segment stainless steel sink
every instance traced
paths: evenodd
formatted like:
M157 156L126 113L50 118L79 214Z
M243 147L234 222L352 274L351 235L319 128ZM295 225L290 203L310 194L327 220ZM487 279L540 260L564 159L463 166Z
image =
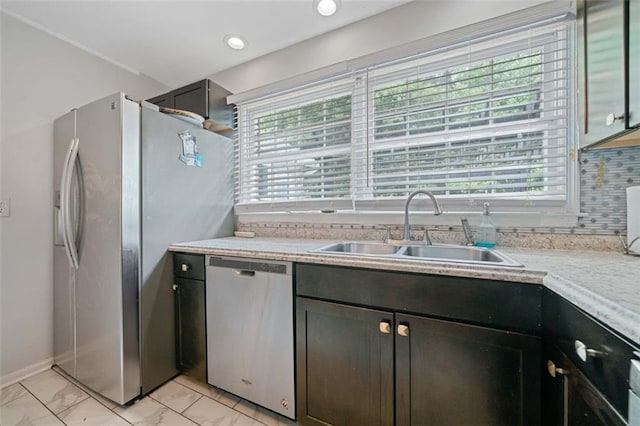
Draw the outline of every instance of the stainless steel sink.
M422 245L418 246L407 246L402 253L403 256L427 259L433 259L456 262L489 264L495 264L507 266L524 266L517 262L498 252L492 249L468 246L442 245Z
M312 251L317 252L329 252L351 254L378 255L389 255L397 253L401 247L396 245L392 245L384 243L366 242L337 242Z
M339 254L373 256L388 258L422 260L429 260L445 262L480 264L496 266L523 267L523 265L495 250L486 248L440 244L432 245L401 245L373 242L336 242L311 251L319 253Z

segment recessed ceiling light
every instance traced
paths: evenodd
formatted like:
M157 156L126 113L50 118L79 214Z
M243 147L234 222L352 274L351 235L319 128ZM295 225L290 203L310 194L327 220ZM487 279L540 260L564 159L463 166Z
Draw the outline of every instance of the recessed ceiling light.
M339 6L339 0L315 0L314 5L317 12L321 15L327 17L333 15L337 10Z
M240 36L238 35L230 34L225 36L223 40L227 46L235 50L240 50L246 47L247 42Z

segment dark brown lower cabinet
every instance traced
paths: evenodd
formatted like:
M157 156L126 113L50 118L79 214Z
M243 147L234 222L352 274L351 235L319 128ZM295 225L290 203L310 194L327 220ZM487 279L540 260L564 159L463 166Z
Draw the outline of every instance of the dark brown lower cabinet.
M173 273L174 277L173 286L175 297L176 358L177 368L181 373L195 377L204 382L206 381L206 340L205 317L205 274L204 255L199 255L180 253L173 253Z
M540 338L533 336L383 310L378 310L297 297L297 314L298 422L306 425L540 425Z
M568 426L623 426L627 423L608 402L606 399L569 359L564 353L561 358L561 363L564 373L561 379L564 380L566 404L566 412L561 424Z
M184 374L195 377L206 382L206 342L205 315L205 282L199 280L174 278L176 289L176 317L177 339L176 350L177 368Z
M400 314L396 314L397 329L403 326L408 330L406 337L396 331L396 425L540 425L540 339L532 336L453 322Z
M297 342L297 380L298 422L305 425L394 425L394 377L393 365L394 335L391 330L394 313L302 298L297 298L296 310ZM380 328L384 321L389 327L389 333L381 333Z
M564 426L621 426L627 424L629 393L629 373L632 359L636 359L637 348L628 343L625 339L578 308L547 289L543 295L545 354L546 371L543 379L544 417L543 425Z

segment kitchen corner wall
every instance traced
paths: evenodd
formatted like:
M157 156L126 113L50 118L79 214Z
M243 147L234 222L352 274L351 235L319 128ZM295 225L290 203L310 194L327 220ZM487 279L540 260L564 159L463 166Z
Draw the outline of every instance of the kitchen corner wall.
M52 223L53 195L52 166L53 120L75 107L122 90L133 98L142 99L167 91L169 88L143 75L136 75L28 25L4 13L0 13L1 49L1 92L0 197L11 197L11 216L0 219L0 386L49 365L53 354Z

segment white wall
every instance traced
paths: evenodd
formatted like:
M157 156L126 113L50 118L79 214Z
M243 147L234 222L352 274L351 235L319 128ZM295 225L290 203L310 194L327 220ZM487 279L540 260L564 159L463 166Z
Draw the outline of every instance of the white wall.
M123 91L133 98L140 99L159 94L167 90L165 86L145 76L137 76L0 12L1 50L1 94L0 196L11 197L11 217L0 219L0 385L45 366L50 362L53 353L52 270L52 156L53 120L73 108L118 91Z
M547 2L548 0L416 0L385 12L261 57L237 66L209 76L214 81L235 94L343 62L388 49L441 33ZM568 3L567 1L553 0L560 3Z

